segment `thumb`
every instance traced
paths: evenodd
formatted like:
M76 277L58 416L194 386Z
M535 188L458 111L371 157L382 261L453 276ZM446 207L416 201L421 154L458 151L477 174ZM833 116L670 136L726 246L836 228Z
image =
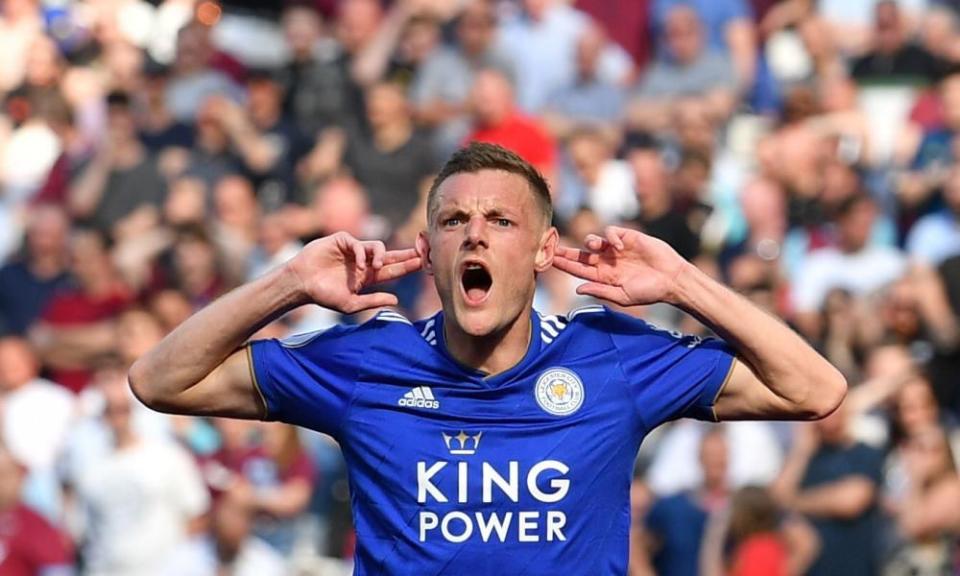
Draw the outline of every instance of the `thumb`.
M588 282L576 287L577 294L590 296L613 302L622 305L629 305L623 292L619 287L593 282Z

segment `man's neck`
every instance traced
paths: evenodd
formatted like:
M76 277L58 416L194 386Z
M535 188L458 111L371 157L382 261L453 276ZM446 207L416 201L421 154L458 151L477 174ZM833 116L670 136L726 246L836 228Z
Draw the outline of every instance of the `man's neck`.
M403 121L384 126L374 130L373 138L375 146L382 152L392 152L401 147L409 141L412 136L413 130L411 123Z
M62 274L65 268L65 260L62 255L39 255L29 260L28 265L30 270L33 275L44 280L48 280Z
M529 310L525 310L511 325L498 333L478 337L467 334L452 322L444 322L444 336L448 352L460 363L492 376L504 372L517 364L524 358L531 340L531 324Z
M644 221L650 221L661 217L669 212L671 208L671 203L669 197L665 195L651 195L641 200L641 215Z

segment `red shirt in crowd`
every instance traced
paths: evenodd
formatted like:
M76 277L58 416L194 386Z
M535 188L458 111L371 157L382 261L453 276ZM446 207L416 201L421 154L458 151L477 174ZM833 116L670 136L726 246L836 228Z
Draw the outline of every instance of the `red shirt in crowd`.
M0 576L35 576L43 574L47 570L73 566L73 549L66 535L60 532L41 516L22 505L17 505L0 513Z
M312 484L316 474L313 464L305 450L299 450L290 463L280 470L277 465L261 446L252 446L234 451L221 450L208 457L198 459L205 480L215 499L222 495L236 476L240 476L255 487L264 487L279 486L296 479L302 479Z
M52 328L78 328L116 317L133 302L131 295L125 291L119 289L100 297L92 297L80 291L64 291L53 297L42 316L42 320ZM77 393L87 386L92 373L83 367L76 369L56 369L51 371L51 379Z
M734 555L730 576L787 576L788 572L787 566L788 560L786 548L780 538L775 534L758 534L749 538L738 547Z
M540 170L549 173L554 167L556 143L546 130L536 121L519 114L515 114L496 126L480 128L473 131L468 137L467 142L477 141L498 144L514 152Z

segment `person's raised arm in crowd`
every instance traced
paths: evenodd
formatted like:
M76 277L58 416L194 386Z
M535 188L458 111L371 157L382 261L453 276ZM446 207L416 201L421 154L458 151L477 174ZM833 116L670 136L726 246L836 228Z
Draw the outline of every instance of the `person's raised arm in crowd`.
M361 293L362 289L374 284L397 278L420 268L420 259L413 249L387 251L381 242L360 241L345 233L338 233L310 243L291 261L254 281L234 290L191 317L165 338L159 345L139 359L130 370L130 386L141 401L153 409L173 413L202 414L249 418L265 417L265 407L253 382L247 349L241 347L256 331L284 313L305 304L315 303L345 313L352 313L376 307L396 305L397 297L386 293Z

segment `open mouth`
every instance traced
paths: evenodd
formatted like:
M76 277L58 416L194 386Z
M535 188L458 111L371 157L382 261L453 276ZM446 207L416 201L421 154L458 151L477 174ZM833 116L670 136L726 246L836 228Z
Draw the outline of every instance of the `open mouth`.
M464 268L461 275L461 284L463 288L466 300L470 304L478 304L483 302L489 293L492 283L492 278L488 270L481 263L467 263Z

